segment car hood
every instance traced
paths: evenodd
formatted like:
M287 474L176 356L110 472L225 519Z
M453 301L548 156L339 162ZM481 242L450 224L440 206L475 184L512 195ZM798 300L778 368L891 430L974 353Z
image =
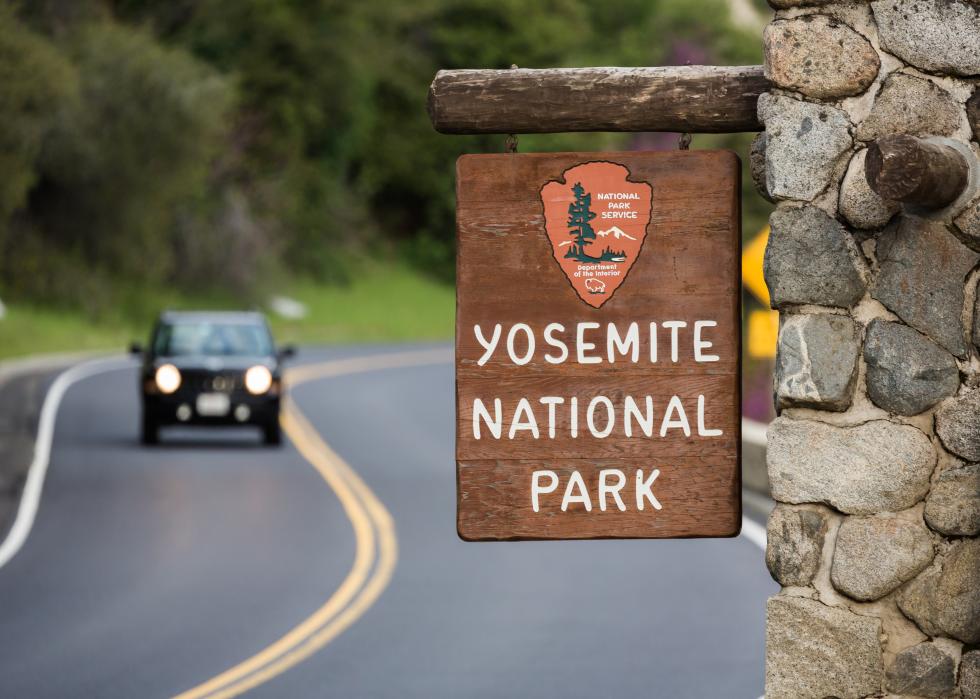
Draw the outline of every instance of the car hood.
M222 356L211 356L190 355L173 357L163 356L158 356L155 361L156 366L169 363L182 370L229 371L244 371L250 367L260 364L271 369L275 368L276 362L268 357Z

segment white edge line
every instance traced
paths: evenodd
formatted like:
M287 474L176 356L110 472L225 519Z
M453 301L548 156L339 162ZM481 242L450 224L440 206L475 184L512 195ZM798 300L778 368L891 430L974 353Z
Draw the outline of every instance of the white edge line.
M742 418L741 423L742 439L752 444L765 447L767 443L767 425L747 418Z
M744 417L741 421L742 440L758 446L767 447L767 425ZM741 535L765 551L767 543L766 531L764 527L743 515Z
M30 534L37 512L49 463L56 419L61 402L68 389L79 381L101 373L122 369L132 365L128 359L124 365L121 357L88 361L74 366L59 374L48 390L43 402L39 418L33 458L27 476L14 521L6 538L0 545L0 568L6 565L20 550Z
M761 525L747 517L742 516L742 527L740 536L745 538L765 551L767 544L767 538L766 529Z

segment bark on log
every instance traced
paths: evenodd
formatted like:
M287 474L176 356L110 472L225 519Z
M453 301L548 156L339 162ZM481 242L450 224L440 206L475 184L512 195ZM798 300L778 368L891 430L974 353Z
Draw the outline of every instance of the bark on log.
M757 98L770 87L761 66L722 67L714 66L690 66L682 67L476 70L439 70L429 90L428 111L434 128L444 134L512 133L547 133L581 131L666 131L700 133L750 132L763 130L756 113Z
M884 199L898 201L928 209L940 209L952 203L963 191L967 184L969 168L965 158L952 147L906 135L894 135L881 138L869 146L866 162L866 178L871 189Z

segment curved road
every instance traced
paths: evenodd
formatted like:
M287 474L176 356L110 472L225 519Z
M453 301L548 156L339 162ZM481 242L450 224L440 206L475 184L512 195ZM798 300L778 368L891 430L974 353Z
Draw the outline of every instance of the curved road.
M249 697L758 697L762 692L764 600L775 588L765 571L761 549L748 540L545 542L469 544L457 540L454 523L453 380L448 348L387 369L376 357L420 348L352 348L304 351L298 363L306 381L292 392L297 411L286 418L291 442L278 449L263 448L252 435L218 431L173 431L159 449L138 446L136 373L129 365L80 381L68 390L58 415L51 461L36 521L23 549L0 571L0 697L102 697L233 696L248 689ZM252 665L205 685L214 677L263 651Z

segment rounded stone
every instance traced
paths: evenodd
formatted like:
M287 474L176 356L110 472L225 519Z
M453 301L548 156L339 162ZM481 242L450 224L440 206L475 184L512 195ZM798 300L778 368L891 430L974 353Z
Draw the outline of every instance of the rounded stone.
M916 427L878 420L851 427L839 427L811 420L795 420L780 416L770 424L768 430L767 465L773 499L787 503L825 503L847 514L870 514L907 509L925 497L936 461L936 454L930 440Z
M980 643L980 539L966 539L958 542L945 554L937 558L933 564L898 592L897 601L902 612L930 636L947 636L968 644Z
M858 615L844 608L827 606L816 600L781 595L768 599L766 617L766 699L790 699L836 697L847 699L876 695L880 691L883 672L883 656L880 643L881 621L874 617Z
M864 356L867 367L866 381L869 398L881 408L900 415L916 415L930 408L944 398L954 395L959 387L959 371L953 356L928 338L904 324L875 319L869 325L866 333Z
M779 504L771 511L767 525L766 564L774 580L785 586L806 586L810 584L818 570L828 522L825 514L814 510Z
M963 245L942 222L903 216L899 225L885 229L878 241L879 272L871 294L909 325L923 333L956 356L965 358L967 351L962 320L965 280L980 259L980 254Z
M933 643L925 642L905 649L898 654L886 672L886 688L896 694L939 699L950 696L955 689L956 679L956 663L953 657Z
M979 293L974 304L973 317L972 341L975 347L980 351L980 295ZM980 291L980 283L978 283L978 291Z
M975 536L980 534L980 462L944 469L933 485L927 497L924 512L925 520L933 530L949 536Z
M980 250L980 196L965 207L953 220L954 226L954 232L961 241L972 249L976 250Z
M768 0L769 5L775 9L787 9L806 6L818 6L832 4L838 0Z
M879 0L871 3L882 48L906 62L928 71L969 76L980 74L980 12L980 6L967 0Z
M774 385L777 402L780 407L811 407L836 411L846 410L851 404L857 374L860 345L860 326L846 316L830 314L810 314L788 315L784 314L778 337L778 347L774 377Z
M823 99L860 94L873 82L880 68L880 61L870 42L851 28L825 15L806 15L795 19L773 21L764 29L765 74L776 86L796 91L808 96Z
M844 520L838 532L831 570L831 580L837 590L856 600L869 601L880 599L923 570L935 558L932 536L921 520L915 521L891 514L868 517L851 517Z
M757 134L753 139L750 146L749 159L750 174L757 192L765 199L772 202L773 200L767 189L766 178L766 133L763 131Z
M980 649L967 652L963 654L960 662L959 679L959 687L962 695L962 699L980 699Z
M980 86L973 93L966 103L967 117L973 134L974 140L980 142Z
M832 106L800 101L786 96L765 93L758 99L758 112L766 131L766 161L767 190L773 198L810 201L826 189L831 182L838 162L851 146L850 121L844 112Z
M853 226L860 229L874 229L884 227L901 208L898 203L884 200L870 188L867 179L865 166L867 150L863 148L852 157L842 183L839 198L839 209L842 216Z
M835 219L816 207L807 206L800 208L779 208L770 217L770 235L764 258L764 276L770 291L771 303L774 308L782 308L788 305L811 304L848 308L854 305L863 297L866 287L863 258L852 235Z
M860 140L873 140L890 134L907 134L920 136L933 135L950 136L959 128L961 116L960 107L948 92L931 81L903 73L893 73L886 80L875 100L869 116L856 129L856 138Z
M960 457L969 461L980 461L980 390L973 390L944 402L936 412L935 421L936 432L946 449Z

